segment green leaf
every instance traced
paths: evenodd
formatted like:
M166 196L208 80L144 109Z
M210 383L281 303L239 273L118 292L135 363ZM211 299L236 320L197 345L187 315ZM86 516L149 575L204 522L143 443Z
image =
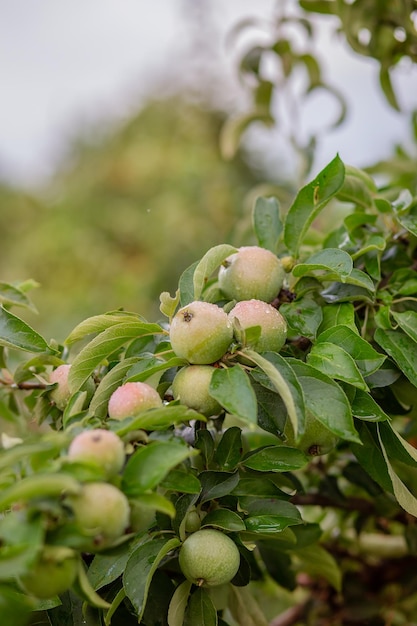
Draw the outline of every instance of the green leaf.
M337 562L333 556L319 544L305 546L300 550L293 553L296 559L299 563L299 569L313 577L313 579L324 578L336 591L340 592L342 585L342 573Z
M30 622L31 612L35 611L36 605L34 599L22 593L16 592L15 588L7 585L0 585L0 613L4 624L16 626L26 626Z
M217 613L216 609L207 590L203 588L198 588L191 594L185 614L184 626L217 626L218 622Z
M151 493L146 493L129 500L135 509L135 504L142 511L145 509L160 512L169 517L174 518L176 513L173 503L166 497L156 492Z
M250 496L251 498L266 497L276 497L282 499L288 499L290 496L278 488L272 480L269 480L265 475L260 475L257 477L245 478L241 478L238 484L232 492L232 495L243 496Z
M357 333L357 329L355 321L355 312L354 305L349 302L344 303L340 303L321 306L323 319L319 329L319 333L323 333L327 329L337 326L347 326Z
M280 395L284 403L295 434L303 430L305 410L303 392L295 374L288 361L276 353L270 352L261 355L254 351L246 349L241 352L265 373L273 387Z
M228 118L222 128L220 138L220 148L222 156L227 160L233 159L238 149L240 140L242 135L251 123L258 121L268 125L272 124L273 120L269 114L262 111L255 110L248 113L241 114L237 116Z
M5 309L4 307L0 306L0 346L19 349L25 351L37 353L44 352L52 352L54 351L48 344L45 339L25 322Z
M393 87L390 74L390 68L385 61L380 65L379 79L381 88L389 104L397 111L401 110Z
M395 362L398 367L410 381L413 385L417 387L417 367L416 363L417 343L407 334L400 330L385 330L378 328L375 333L374 337L376 342L380 345Z
M201 498L201 504L210 500L219 498L229 494L235 489L239 481L239 474L236 470L235 473L210 471L202 471L199 476L202 487Z
M298 449L285 446L269 446L248 454L242 461L243 466L251 469L263 472L281 472L294 471L302 468L308 463L308 459L306 455Z
M408 231L415 236L417 236L417 204L415 201L409 208L406 213L397 214L397 218L401 225Z
M146 411L133 418L128 418L120 422L117 421L111 422L112 430L122 437L132 431L140 429L144 430L155 431L164 430L176 424L197 419L204 422L206 418L195 411L182 405L171 404L173 405L166 405L160 408L153 408Z
M166 360L157 356L153 356L148 358L141 358L134 364L129 372L129 374L126 378L125 382L144 382L159 372L161 374L165 371L174 367L185 365L187 361L178 357L173 357Z
M381 448L385 461L395 496L401 507L411 515L417 518L417 499L409 490L396 473L390 462L389 453L386 449L379 430L378 431L378 435ZM378 423L376 427L380 427Z
M93 559L87 572L88 579L95 590L97 590L110 584L122 575L125 569L128 560L132 550L136 548L138 541L132 546L125 544L114 554L96 554ZM142 543L144 541L143 537L141 541Z
M170 552L178 547L181 543L178 538L164 539L153 539L139 546L130 556L123 574L123 587L136 612L138 623L142 620L143 614L145 610L150 584L153 576L163 558Z
M208 526L222 529L229 532L238 532L246 529L245 524L239 515L233 511L223 508L219 508L211 511L202 519L202 527Z
M180 293L179 288L176 292L175 297L172 297L169 292L164 291L160 295L160 309L161 313L170 319L172 318L179 303L180 299Z
M417 312L415 311L410 310L403 312L399 312L391 311L392 316L398 324L403 331L412 339L417 343Z
M387 466L379 445L377 442L378 436L372 437L372 428L373 424L363 423L358 425L358 429L361 439L363 445L351 444L350 448L364 470L377 484L381 486L383 490L389 493L393 493L392 483L388 473Z
M335 280L339 279L343 282L351 273L353 268L353 262L351 256L345 251L335 248L326 248L313 255L303 262L296 265L292 272L295 277L300 277L306 275L312 275L317 277L317 271L324 272L324 276L325 280ZM330 274L331 278L327 275Z
M379 435L384 444L390 459L395 459L409 466L416 467L417 463L417 449L415 448L395 430L391 422L388 421L378 425Z
M301 523L301 520L294 522L293 520L277 515L251 515L245 519L246 528L248 532L266 534L280 532L286 528L292 526L296 523Z
M224 432L215 452L214 459L219 467L227 471L233 470L239 462L242 454L242 442L241 429L237 427L230 427Z
M290 363L295 372L303 390L304 397L308 399L307 407L311 414L328 429L339 437L351 441L356 442L360 441L359 437L354 425L349 401L345 394L339 385L330 378L312 366L297 360L290 358Z
M314 340L316 337L318 330L322 323L323 317L322 307L309 295L305 295L291 303L283 303L280 307L279 311L285 318L290 329L300 335L308 338Z
M312 346L306 362L328 376L348 383L364 391L369 390L354 360L349 353L339 346L333 343L322 341Z
M257 601L248 587L239 587L232 585L230 594L229 609L234 619L239 626L268 626L268 621L262 611Z
M210 464L214 454L214 440L212 434L206 429L199 429L196 434L195 448L201 452L204 461L206 466Z
M31 301L26 294L17 287L9 283L4 282L0 282L0 304L3 304L7 306L18 306L23 307L32 311L36 313L37 309Z
M158 324L149 324L136 320L130 321L113 325L102 332L84 347L78 354L73 361L68 380L69 386L72 393L81 389L84 384L94 371L96 367L114 352L130 341L137 338L149 335L160 334L164 332Z
M344 165L338 155L317 175L314 180L300 190L287 214L284 229L284 240L287 247L291 254L298 257L298 251L309 228L315 218L342 186L344 179Z
M283 226L280 217L279 204L276 198L268 198L260 197L256 199L253 214L253 221L254 229L259 245L264 248L276 253L280 236L282 231Z
M386 358L385 356L378 352L364 339L356 332L349 327L340 325L328 329L319 335L317 341L320 342L330 342L339 346L349 354L350 354L355 361L361 373L365 377L373 373L381 367Z
M192 584L189 580L185 580L177 587L171 599L168 611L167 620L168 626L183 626L186 607L188 602L189 597Z
M190 266L184 270L180 277L179 282L180 302L180 306L182 307L187 305L194 301L194 284L193 280L194 272L196 268L200 261L196 261Z
M389 420L389 417L377 403L370 394L365 391L356 388L355 396L351 404L352 410L352 414L357 418L368 421L382 421Z
M300 512L295 505L291 503L276 497L266 498L254 498L245 496L239 498L239 506L248 516L265 516L270 515L282 518L287 520L287 525L300 524L303 522Z
M135 313L120 311L113 311L106 313L91 317L84 320L74 328L65 340L65 344L69 346L91 334L95 334L100 333L109 328L115 325L121 324L131 321L144 321Z
M80 559L78 570L78 575L73 587L77 594L86 602L91 606L101 609L109 609L111 605L96 592L90 582L84 564Z
M162 488L170 491L174 491L191 494L197 494L200 492L201 486L200 482L194 474L177 469L170 471L160 484Z
M200 299L208 280L214 272L226 258L237 251L237 248L228 244L220 244L212 248L211 247L205 255L204 255L195 268L193 276L194 292L194 300Z
M197 452L181 444L167 441L154 441L145 446L138 448L135 452L129 459L123 473L122 484L122 488L128 497L134 497L154 488L164 479L168 472L184 460Z
M219 368L215 369L211 378L209 389L209 394L215 399L230 413L237 416L251 425L256 424L257 414L257 406L256 397L247 374L239 365L226 368Z

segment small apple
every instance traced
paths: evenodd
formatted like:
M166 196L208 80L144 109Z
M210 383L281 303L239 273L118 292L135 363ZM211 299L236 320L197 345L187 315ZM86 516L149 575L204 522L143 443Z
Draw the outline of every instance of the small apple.
M57 386L52 389L49 396L51 400L60 410L64 410L72 394L68 382L69 373L71 368L71 364L61 364L52 371L49 376L49 382L52 384L57 384ZM82 390L87 392L87 399L90 400L95 390L95 385L93 379L90 377L83 386Z
M252 299L239 301L229 313L229 318L232 322L237 319L241 328L245 330L251 327L260 326L260 334L258 338L252 342L247 343L249 347L259 352L268 351L279 352L285 344L287 333L287 327L286 320L278 310L271 305L261 300Z
M286 444L298 448L308 456L319 456L327 454L333 450L340 439L334 433L327 428L307 410L305 425L305 429L298 442L295 443L291 425L286 426L284 433L287 437Z
M156 390L148 384L143 382L127 382L117 388L110 397L108 405L108 414L111 419L122 420L128 417L135 417L145 411L152 408L160 408L163 404L161 398Z
M39 599L47 599L63 593L72 587L77 575L78 567L78 559L76 553L70 548L58 546L44 546L41 553L29 572L20 578L19 582L25 592Z
M123 467L125 460L125 449L123 441L116 434L111 431L97 428L92 430L86 430L78 434L71 443L68 450L68 458L72 460L90 463L103 468L105 477L109 479L116 475Z
M172 349L178 357L186 359L190 364L211 364L220 359L227 351L233 339L233 330L225 310L214 304L201 301L195 301L177 311L172 320L170 330L170 338Z
M174 398L179 400L183 404L199 412L207 417L216 416L222 411L222 407L209 393L209 387L212 375L215 369L212 365L189 365L180 369L175 376L172 385L172 390Z
M283 285L285 275L285 271L280 260L272 251L256 246L243 246L235 253L228 257L220 267L218 277L220 289L230 300L243 300L258 299L269 303L277 296Z
M122 536L129 525L130 517L130 508L126 496L115 486L109 483L101 482L93 482L85 484L79 494L68 497L68 501L80 530L92 539L86 541L86 550L91 552L106 547Z
M207 528L198 531L188 536L182 545L179 554L179 562L181 570L186 578L196 585L206 587L213 587L230 582L236 574L240 565L240 553L234 541L221 531Z

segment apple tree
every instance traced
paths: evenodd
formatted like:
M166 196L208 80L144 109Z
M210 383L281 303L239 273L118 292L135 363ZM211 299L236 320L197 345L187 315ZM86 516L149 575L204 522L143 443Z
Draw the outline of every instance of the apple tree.
M151 323L136 312L113 310L81 321L61 344L44 338L15 312L30 304L29 295L17 285L2 284L0 309L2 446L0 454L1 497L0 596L3 610L13 624L82 624L254 625L289 623L386 623L412 619L417 609L416 539L417 337L416 201L407 189L392 198L389 188L380 189L370 176L335 157L316 177L300 189L285 215L275 198L258 197L252 211L253 233L251 246L216 245L180 275L176 294L160 294L161 319ZM315 219L332 205L350 209L330 232L316 231ZM281 281L263 300L246 293L238 301L239 287L268 285L277 265ZM243 249L249 269L231 275L223 292L224 274L236 265ZM272 265L265 269L262 250Z

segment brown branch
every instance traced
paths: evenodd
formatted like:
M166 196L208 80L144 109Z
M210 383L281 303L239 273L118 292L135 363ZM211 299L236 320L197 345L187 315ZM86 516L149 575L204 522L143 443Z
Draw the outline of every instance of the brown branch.
M356 511L368 515L375 515L376 513L373 503L362 498L350 497L343 500L335 501L326 496L319 494L296 494L291 498L291 502L296 505L316 505L337 508L350 511Z

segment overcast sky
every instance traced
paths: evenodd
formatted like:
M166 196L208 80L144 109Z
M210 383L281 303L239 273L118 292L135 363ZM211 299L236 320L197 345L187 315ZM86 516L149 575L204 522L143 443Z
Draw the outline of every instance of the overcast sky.
M189 26L196 0L155 0L151 3L139 0L0 0L0 176L21 184L31 184L44 180L53 169L64 144L77 128L98 120L109 120L130 114L155 85L189 59L197 38ZM349 118L341 129L326 136L318 155L318 166L330 160L336 152L353 165L360 166L388 155L391 145L407 136L407 121L385 104L378 87L376 66L373 62L355 57L329 37L330 29L323 28L320 51L328 63L328 76L346 95L350 108ZM253 15L271 17L275 2L269 0L199 0L206 8L213 37L211 44L220 75L233 76L233 53L225 45L226 34L239 19ZM402 102L409 109L417 105L417 73L403 66L396 75L395 81L399 88ZM313 101L305 124L314 126L321 121L323 102ZM259 134L259 142L269 151L277 145L273 131ZM184 66L192 78L192 64Z

